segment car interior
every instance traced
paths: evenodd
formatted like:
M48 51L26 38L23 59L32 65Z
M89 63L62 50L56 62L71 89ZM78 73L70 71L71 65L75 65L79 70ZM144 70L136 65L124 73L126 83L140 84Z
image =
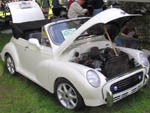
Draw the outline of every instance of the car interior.
M41 45L47 45L46 42L46 40L43 40L47 38L43 37L42 36L42 31L41 33L42 29L42 26L46 25L48 23L52 21L48 20L41 20L39 21L30 22L20 23L15 23L12 25L12 29L14 37L17 39L20 38L24 38L22 39L28 40L32 38L36 38L38 40Z

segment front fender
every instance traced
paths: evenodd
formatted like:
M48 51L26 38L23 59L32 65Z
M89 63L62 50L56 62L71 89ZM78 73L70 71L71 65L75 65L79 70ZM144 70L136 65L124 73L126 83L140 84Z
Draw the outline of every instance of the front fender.
M82 67L81 65L77 65L80 67L80 70L76 70L78 69L74 67L76 67L75 64L67 62L56 61L52 61L50 65L49 66L50 69L49 72L50 73L54 75L50 75L50 82L52 79L52 82L50 86L51 92L54 92L54 86L56 79L60 78L64 78L68 80L74 85L76 86L74 87L78 87L79 84L85 82L86 84L86 80L84 74L87 72L85 71L89 69L84 66ZM52 67L51 65L52 63Z
M54 93L54 86L56 79L60 78L64 78L71 82L73 85L77 90L83 98L84 101L86 105L90 105L91 107L91 105L95 106L96 105L100 105L100 102L104 103L102 99L102 89L101 87L97 88L92 87L88 82L86 78L86 73L89 68L85 66L83 66L79 64L68 62L60 62L58 61L53 62L53 64L51 70L53 70L48 72L52 75L50 76L49 77L49 81L51 81L50 84L50 92L53 93ZM97 98L100 98L100 100L97 100Z
M141 64L140 53L143 53L144 55L144 52L139 50L129 48L119 47L118 47L120 50L128 54L136 60L137 62L145 68L146 68L147 72L147 75L149 71L149 67L147 67L143 66L142 62Z
M42 86L50 92L53 93L55 92L55 84L56 80L60 78L64 78L71 82L76 89L83 98L84 101L86 105L93 106L95 106L100 105L105 103L103 99L102 98L102 87L104 83L104 81L105 80L101 79L101 85L99 88L95 88L91 86L88 82L86 78L86 73L90 68L87 67L76 63L70 62L66 62L55 60L47 59L49 60L42 61L39 65L36 71L38 75L38 78L37 78L41 86ZM104 77L100 77L102 78ZM99 74L100 76L100 73Z

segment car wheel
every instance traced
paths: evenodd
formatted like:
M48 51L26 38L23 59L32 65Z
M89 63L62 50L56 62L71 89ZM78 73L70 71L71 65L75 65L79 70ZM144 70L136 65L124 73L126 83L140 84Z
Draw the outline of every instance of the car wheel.
M72 84L68 81L64 79L59 80L56 84L55 93L60 104L64 107L68 109L77 110L78 110L84 106L84 104L83 100L81 96Z
M16 72L15 66L13 58L9 55L6 55L6 66L8 70L8 72L12 75L14 75Z

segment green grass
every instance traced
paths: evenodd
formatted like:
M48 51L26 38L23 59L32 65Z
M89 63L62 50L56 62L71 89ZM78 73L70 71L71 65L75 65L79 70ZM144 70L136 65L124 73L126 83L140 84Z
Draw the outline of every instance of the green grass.
M51 94L45 90L19 74L15 76L11 76L5 68L3 76L0 77L0 113L75 113L75 111L73 111L67 110L60 106L56 101L55 96ZM142 89L138 92L116 103L111 107L107 107L106 105L90 108L92 107L86 107L82 110L77 113L150 113L150 87L148 87ZM0 50L1 52L3 46L10 40L10 35L4 35L0 34ZM0 63L2 63L1 60Z

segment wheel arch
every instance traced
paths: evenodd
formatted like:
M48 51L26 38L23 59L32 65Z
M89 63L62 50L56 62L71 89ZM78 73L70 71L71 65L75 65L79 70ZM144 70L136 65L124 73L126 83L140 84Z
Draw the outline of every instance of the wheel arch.
M52 66L47 69L51 68L51 70L48 70L48 73L53 73L53 75L49 76L49 81L51 81L50 86L49 88L51 93L55 93L54 92L55 85L53 84L57 83L55 82L61 79L65 79L72 83L73 85L80 93L81 94L83 93L82 90L78 89L82 86L86 88L90 85L89 84L86 79L86 76L85 75L87 71L89 68L86 67L75 63L69 62L55 61L50 63L53 64Z
M60 77L56 78L56 80L54 82L54 88L53 86L54 90L54 94L55 92L56 86L59 81L64 80L68 81L69 82L74 86L69 80L64 77Z
M54 85L52 91L55 95L56 88L56 84L61 80L66 80L73 85L73 86L76 90L81 96L84 102L84 97L83 99L84 95L82 89L82 87L86 86L86 84L83 80L83 82L81 82L84 78L85 77L80 77L78 80L77 78L72 80L73 79L67 78L68 76L67 77L63 76L59 77L57 77L54 81ZM85 84L84 85L84 83L85 83Z
M13 59L16 67L16 71L18 66L19 68L19 59L17 51L15 47L12 43L8 43L3 49L1 55L3 61L6 61L6 55L10 55Z
M9 55L11 56L9 52L7 52L3 55L5 56L5 62L6 60L6 56Z

